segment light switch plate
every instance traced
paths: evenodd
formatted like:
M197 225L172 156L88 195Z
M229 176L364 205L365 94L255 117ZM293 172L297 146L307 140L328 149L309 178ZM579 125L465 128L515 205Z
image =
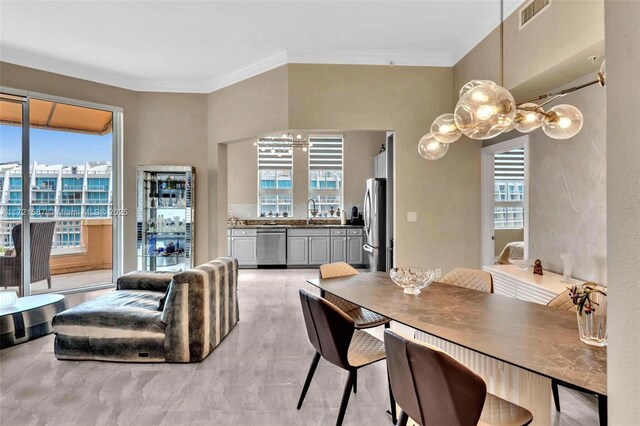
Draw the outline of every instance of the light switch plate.
M408 212L407 215L407 221L410 222L417 222L417 212Z

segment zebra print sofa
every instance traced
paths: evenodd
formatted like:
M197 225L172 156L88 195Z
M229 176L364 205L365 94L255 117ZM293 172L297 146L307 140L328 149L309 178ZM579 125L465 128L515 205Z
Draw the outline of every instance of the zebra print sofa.
M238 321L237 281L238 265L234 258L222 257L187 271L174 274L164 273L132 272L118 279L117 290L62 312L53 318L53 328L56 335L54 346L55 357L64 360L92 360L130 362L200 362L222 341Z

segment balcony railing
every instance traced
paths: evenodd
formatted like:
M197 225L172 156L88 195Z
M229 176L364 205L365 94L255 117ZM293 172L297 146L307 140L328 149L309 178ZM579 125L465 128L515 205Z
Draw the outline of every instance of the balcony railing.
M82 199L63 199L65 198L61 199L60 204L68 205L71 204L82 204Z
M63 191L75 191L80 192L83 190L83 186L81 185L63 185Z
M100 204L105 205L110 204L107 199L89 199L85 201L88 204Z
M109 189L109 187L104 185L89 185L87 189L89 191L108 191Z

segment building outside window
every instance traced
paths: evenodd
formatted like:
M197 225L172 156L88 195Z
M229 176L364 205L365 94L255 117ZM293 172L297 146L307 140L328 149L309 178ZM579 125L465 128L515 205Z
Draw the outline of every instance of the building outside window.
M83 189L83 179L81 178L62 178L62 190L65 191L74 191L72 190L78 191L82 191Z
M319 136L309 137L309 198L315 201L319 217L330 217L332 213L335 216L338 209L343 209L343 135L334 136Z
M521 229L524 225L524 148L520 148L502 153L495 154L495 173L494 177L495 183L494 229Z
M258 215L266 217L285 216L291 217L293 214L293 157L292 152L284 152L274 153L264 148L261 148L258 143Z

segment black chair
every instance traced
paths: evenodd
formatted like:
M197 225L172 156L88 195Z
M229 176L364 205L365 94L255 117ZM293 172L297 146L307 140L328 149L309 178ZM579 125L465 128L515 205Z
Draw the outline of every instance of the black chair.
M351 318L328 301L301 288L299 291L303 314L309 339L316 351L302 390L297 407L300 410L321 356L333 364L349 372L347 382L344 389L336 425L342 424L350 396L352 390L357 391L354 385L356 381L358 369L368 365L385 359L385 350L383 342L365 331L355 329L354 322ZM392 416L395 424L395 402L390 390L390 400Z

